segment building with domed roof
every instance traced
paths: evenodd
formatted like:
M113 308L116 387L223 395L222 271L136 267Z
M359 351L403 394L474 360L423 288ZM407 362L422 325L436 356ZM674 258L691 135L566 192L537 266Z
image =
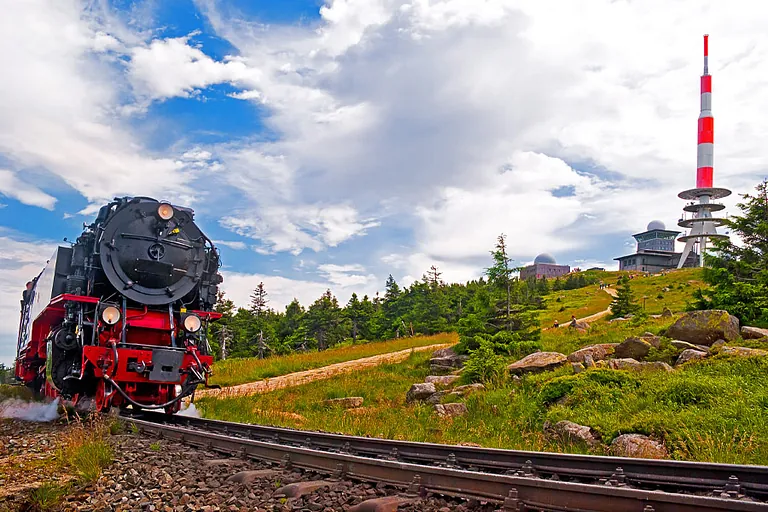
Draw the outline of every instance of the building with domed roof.
M544 278L551 279L570 273L570 266L566 265L558 265L554 257L548 253L540 253L534 260L533 264L525 267L520 270L520 279L524 280L531 277L538 279Z
M619 270L631 270L654 273L677 268L682 254L675 252L675 241L680 231L667 230L663 222L658 220L653 220L647 226L646 231L633 235L637 243L636 253L616 258L619 263ZM698 254L690 253L684 267L692 267L697 266Z

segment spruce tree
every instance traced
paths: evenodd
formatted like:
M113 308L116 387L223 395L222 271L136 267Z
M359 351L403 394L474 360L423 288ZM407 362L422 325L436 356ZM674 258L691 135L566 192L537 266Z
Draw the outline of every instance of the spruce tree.
M613 299L611 306L612 318L625 317L631 314L636 314L640 311L641 307L636 301L630 285L630 279L628 275L624 275L618 280L617 287L617 296Z
M741 245L736 245L732 238L714 242L714 252L705 256L706 266L703 273L704 280L710 285L709 289L697 291L695 307L699 309L724 309L737 316L743 324L762 326L768 326L768 181L764 181L757 185L755 195L746 194L742 195L743 201L737 205L742 215L732 215L726 223L727 228L741 240Z

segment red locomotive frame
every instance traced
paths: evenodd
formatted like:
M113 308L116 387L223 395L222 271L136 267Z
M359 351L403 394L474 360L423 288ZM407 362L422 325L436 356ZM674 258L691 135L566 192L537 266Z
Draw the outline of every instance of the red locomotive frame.
M73 302L93 306L94 343L82 347L80 378L87 374L97 380L94 401L98 410L106 410L113 406L124 407L128 405L150 409L164 408L167 413L177 413L181 404L180 389L193 377L198 382L207 384L213 357L209 355L202 355L194 340L185 339L180 319L181 315L194 314L206 323L221 317L220 313L212 311L163 311L128 308L124 305L120 320L111 326L103 322L98 312L99 299L95 297L67 294L62 294L53 298L32 323L29 343L16 360L15 376L31 387L40 382L46 373L47 352L50 346L49 335L64 321L66 304ZM171 352L183 354L176 379L152 380L148 372L156 362L152 357ZM50 371L41 390L46 397L59 398L61 393L50 381ZM77 404L79 396L75 395L68 399Z

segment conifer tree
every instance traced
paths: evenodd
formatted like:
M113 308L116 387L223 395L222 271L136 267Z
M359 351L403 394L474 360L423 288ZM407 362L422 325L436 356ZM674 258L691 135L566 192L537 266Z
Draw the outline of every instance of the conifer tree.
M635 299L634 294L631 289L630 280L628 275L624 275L618 280L617 289L617 295L613 300L611 304L611 310L613 318L624 317L631 314L637 314L641 308Z
M257 318L266 310L268 302L267 295L263 282L260 282L254 290L251 296L251 301L250 310Z
M725 225L743 242L739 246L731 239L716 241L713 253L705 256L704 280L710 285L710 289L695 291L696 302L695 307L699 309L724 309L737 316L744 325L768 326L768 181L764 181L756 186L756 194L742 194L743 201L737 205L742 215L732 215Z
M356 344L359 330L359 325L363 318L364 311L363 310L362 304L359 300L356 293L352 293L351 297L346 306L344 312L351 323L353 344L354 342Z
M304 319L306 324L308 333L316 340L318 349L323 350L340 342L344 339L346 332L344 325L344 319L336 298L332 293L328 290L308 308Z

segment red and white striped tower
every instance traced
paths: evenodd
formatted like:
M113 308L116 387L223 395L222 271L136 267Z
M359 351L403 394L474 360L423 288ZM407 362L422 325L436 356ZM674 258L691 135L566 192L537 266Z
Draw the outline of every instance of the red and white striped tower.
M696 188L681 192L678 197L692 202L684 207L684 211L692 213L691 217L683 216L677 225L691 229L690 233L678 239L686 244L677 267L703 265L703 257L709 239L728 237L717 233L717 226L723 225L724 219L712 217L712 213L723 210L725 206L721 203L711 202L731 194L731 190L713 187L714 155L714 119L712 113L712 78L708 70L708 35L704 35L704 71L701 77L700 112L698 123ZM696 245L698 245L699 258L690 257L691 253L696 254Z

